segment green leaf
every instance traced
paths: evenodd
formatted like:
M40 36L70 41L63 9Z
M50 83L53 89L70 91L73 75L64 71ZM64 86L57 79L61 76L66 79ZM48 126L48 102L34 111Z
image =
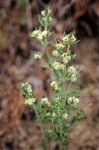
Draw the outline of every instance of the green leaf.
M77 54L75 54L71 56L72 60L75 59L76 55Z
M77 112L77 120L81 120L84 116L84 111L81 109L80 108Z
M56 77L60 79L62 79L62 74L58 71L53 69L53 71Z
M71 130L70 126L66 126L64 129L65 132L71 132Z
M19 4L21 5L25 5L26 4L26 0L18 0Z
M39 23L42 25L40 26L45 26L45 20L44 22L43 18L41 18L40 14L38 17Z

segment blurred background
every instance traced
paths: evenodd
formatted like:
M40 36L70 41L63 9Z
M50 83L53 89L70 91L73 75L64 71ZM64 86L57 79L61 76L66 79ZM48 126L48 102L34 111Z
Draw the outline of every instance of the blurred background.
M72 47L72 51L77 55L76 60L73 62L78 65L80 72L80 77L77 85L81 88L80 97L80 107L84 109L85 113L84 119L75 125L73 132L71 132L67 150L99 150L99 1L97 0L0 0L0 150L41 150L41 141L39 128L35 121L35 115L31 108L24 106L24 100L21 95L21 92L19 87L20 83L24 82L28 82L32 84L35 95L41 97L47 92L50 96L50 89L47 83L47 79L52 77L52 73L48 70L43 69L34 61L33 56L36 51L43 51L43 48L40 43L36 40L29 37L29 32L33 31L39 25L37 17L43 9L47 8L48 6L51 7L52 11L53 22L50 29L55 31L55 32L51 40L55 38L61 39L64 30L67 34L73 31L77 32L76 33L76 38L80 40L78 44ZM53 142L53 150L55 150L55 145ZM50 50L52 53L52 46Z

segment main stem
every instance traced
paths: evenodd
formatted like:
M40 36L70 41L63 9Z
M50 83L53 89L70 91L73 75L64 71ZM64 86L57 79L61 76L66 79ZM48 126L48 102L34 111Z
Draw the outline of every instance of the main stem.
M60 145L60 150L66 150L66 145L64 144L63 137L63 123L61 122L61 118L60 120L60 124L59 122L60 126L60 134L61 138ZM66 89L66 85L65 81L63 82L62 83L62 92L64 93ZM64 97L63 98L64 100Z
M48 138L47 140L45 132L43 125L41 118L41 117L38 112L36 106L34 105L35 112L39 123L42 134L43 139L44 143L44 148L45 150L49 150Z
M60 128L60 139L61 137L60 144L60 150L66 150L66 149L63 139L63 123L61 121L61 117L60 115L60 120L59 124Z
M45 150L49 150L49 145L48 140L45 134L44 128L42 123L41 121L40 126L41 130L44 143L44 148Z

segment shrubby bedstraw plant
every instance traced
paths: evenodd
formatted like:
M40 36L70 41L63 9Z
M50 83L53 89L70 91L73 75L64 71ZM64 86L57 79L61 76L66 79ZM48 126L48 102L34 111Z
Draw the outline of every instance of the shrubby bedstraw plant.
M75 37L75 33L74 32L67 35L64 33L61 41L57 40L54 41L54 49L51 56L48 49L50 45L49 40L50 36L54 33L48 30L48 26L50 25L52 21L51 14L51 9L47 8L49 9L42 11L40 16L38 18L40 23L40 27L31 33L30 34L31 38L36 38L42 43L45 48L45 50L43 54L39 52L34 55L34 58L38 61L44 62L43 63L43 67L50 68L53 73L54 77L54 80L50 81L49 82L51 87L52 87L54 94L52 99L50 99L46 94L46 97L42 97L40 101L39 102L37 97L34 97L31 85L27 82L21 84L22 93L25 98L25 104L32 107L36 115L37 121L40 127L42 134L43 141L45 150L49 150L51 149L49 145L51 140L52 139L56 140L59 145L60 149L61 150L66 150L66 145L68 141L68 134L71 130L71 129L75 122L81 119L83 115L81 110L77 107L78 102L79 104L79 100L78 95L79 89L74 86L74 85L78 78L78 68L74 66L71 66L70 63L75 57L75 55L72 55L71 52L70 47L77 42ZM45 61L44 56L46 52L48 58L48 62Z

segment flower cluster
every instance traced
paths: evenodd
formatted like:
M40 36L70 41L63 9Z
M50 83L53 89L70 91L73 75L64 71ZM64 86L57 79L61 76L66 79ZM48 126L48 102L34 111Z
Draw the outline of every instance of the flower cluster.
M46 30L42 31L39 29L38 31L38 29L30 33L30 37L35 38L35 36L38 40L43 41L51 35L51 33L50 32Z
M59 53L55 50L53 50L52 55L56 57L60 56L59 55Z
M75 67L73 66L71 66L68 68L68 72L70 76L70 80L73 82L77 81L77 77L78 73Z
M32 106L34 102L35 104L36 100L35 98L30 98L25 100L25 105L27 105Z
M51 86L54 90L58 91L58 87L59 89L58 84L56 81L52 81L50 85L51 85Z
M64 104L63 106L63 102L65 102L63 99L61 96L56 96L52 99L51 104L51 113L50 118L52 121L52 122L57 124L59 121L63 122L67 120L69 116L68 113L67 109L66 108L65 103Z
M75 55L72 55L70 49L69 51L69 47L73 44L72 42L76 41L76 39L74 35L74 33L71 33L67 35L65 33L62 39L62 41L56 40L54 45L54 49L52 53L52 54L54 57L53 61L51 62L51 66L55 74L58 78L62 78L64 77L65 82L66 80L68 81L75 82L77 79L77 75L76 71L74 72L70 72L70 70L68 66L69 62L73 60L75 57ZM68 48L66 52L64 52L64 49L67 45ZM63 73L60 72L65 72L64 76ZM67 69L68 67L68 71L66 71ZM69 74L69 76L67 75ZM68 79L67 77L68 76Z
M74 97L69 97L67 101L67 103L75 107L79 102L79 99L73 96Z
M71 59L71 56L69 55L67 54L69 53L63 53L62 55L63 61L66 65Z
M52 67L56 70L59 70L60 68L60 63L55 61L52 66L54 66Z
M20 86L22 90L23 96L27 99L32 98L32 94L33 96L32 91L32 87L27 81L26 83L22 83Z
M64 47L65 49L65 45L61 43L56 43L55 46L56 49L62 50Z
M63 43L67 45L69 44L70 45L74 44L76 41L76 39L74 35L76 33L72 32L74 33L71 33L67 35L64 34L64 37L62 39Z
M55 116L56 118L56 113L54 111L52 114L53 119Z
M38 18L41 25L46 28L52 21L52 19L50 15L51 15L52 10L49 8L47 9L42 11L41 14L41 16L40 14Z
M61 62L54 61L52 65L52 68L56 70L64 70L65 67L64 64L59 63Z
M41 99L41 103L44 104L48 105L49 106L50 106L50 102L48 98L46 97L45 97Z
M41 31L36 29L35 31L34 29L34 31L30 33L30 37L33 37L34 38L38 36L39 34L40 36Z
M33 92L32 91L32 87L27 81L26 83L22 83L21 86L21 88L26 91L27 91L27 93Z
M57 117L59 117L57 113L53 111L52 114L49 112L45 115L49 117L50 117L53 123L55 121L56 123ZM64 120L68 119L68 115L69 114L65 113L60 117Z
M65 115L64 113L62 117L65 119L69 118L68 117L68 114L66 112Z
M37 60L41 60L42 58L42 54L39 52L38 52L34 54L34 58Z
M36 38L40 41L41 41L42 44L47 46L48 42L47 44L46 38L47 40L49 36L50 37L52 34L53 33L48 31L50 30L47 29L51 22L52 22L52 18L50 17L51 11L51 9L50 8L46 9L48 10L42 11L40 16L38 16L39 22L42 27L44 27L43 31L42 32L41 28L37 29L30 33L30 37Z

